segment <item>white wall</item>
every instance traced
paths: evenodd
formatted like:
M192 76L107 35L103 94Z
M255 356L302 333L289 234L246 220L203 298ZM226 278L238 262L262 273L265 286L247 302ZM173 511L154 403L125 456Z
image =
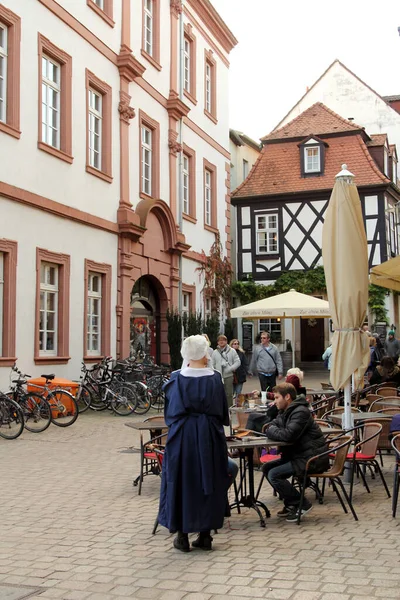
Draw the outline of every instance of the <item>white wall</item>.
M353 75L338 62L335 62L322 78L308 92L280 123L279 127L283 126L317 102L321 102L346 119L353 118L355 124L365 127L367 134L388 133L389 144L395 144L400 149L400 115L373 91Z
M11 9L21 16L21 138L17 140L1 133L0 180L100 217L115 221L119 198L119 77L117 68L39 2L35 2L31 10L27 10L26 0L13 0ZM72 153L74 160L71 165L37 148L38 136L38 31L58 47L72 56ZM85 67L113 88L112 105L112 168L113 182L110 184L86 172L86 108Z
M0 219L0 238L18 241L16 312L17 319L16 336L16 354L19 368L23 371L35 376L45 371L46 367L33 364L34 350L35 307L36 289L36 247L42 248L54 252L70 255L70 338L69 351L71 359L67 365L59 365L47 367L56 372L57 376L75 379L79 378L81 361L83 354L84 282L84 260L88 259L112 265L111 320L111 354L115 355L116 347L116 322L115 307L117 303L117 236L112 234L56 217L0 197L0 214L7 217ZM8 387L9 368L0 368L0 390Z

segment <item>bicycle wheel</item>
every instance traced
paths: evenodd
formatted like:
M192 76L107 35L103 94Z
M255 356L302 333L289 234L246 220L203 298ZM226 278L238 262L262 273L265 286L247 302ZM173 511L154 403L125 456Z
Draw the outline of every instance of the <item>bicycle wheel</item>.
M60 427L67 427L73 424L77 420L79 413L78 405L73 395L65 390L60 389L49 392L48 399L51 407L52 419L51 419L54 424Z
M20 396L18 401L24 415L25 423L25 427L28 431L36 433L42 432L50 426L52 418L51 409L48 401L42 396L36 393L28 392L28 393Z
M152 402L150 393L146 385L141 382L136 382L131 385L134 387L135 394L137 401L137 405L135 409L135 413L141 415L145 414L150 410Z
M4 395L0 395L0 437L7 439L14 439L21 435L24 428L24 417L23 412L18 404Z
M92 395L91 402L89 408L95 411L101 411L106 410L107 406L107 402L104 400L106 395L106 390L105 386L102 386L98 384L95 386L90 384L88 387Z
M113 411L117 414L121 416L126 416L134 412L136 408L137 401L136 397L135 392L132 385L124 383L114 383L110 386L110 390L109 394L112 394L112 398L110 404Z
M165 397L164 392L160 391L158 395L154 396L153 394L152 396L151 403L151 407L155 409L160 412L164 409L165 399Z
M90 389L82 383L79 387L75 398L78 405L79 413L82 413L91 408L92 398L92 394Z

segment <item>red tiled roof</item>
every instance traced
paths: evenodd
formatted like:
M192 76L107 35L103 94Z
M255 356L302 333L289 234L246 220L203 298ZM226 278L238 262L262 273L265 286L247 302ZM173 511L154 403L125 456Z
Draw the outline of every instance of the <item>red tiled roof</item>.
M386 184L390 182L380 171L371 156L361 134L356 135L328 137L324 139L328 146L325 150L325 167L323 176L301 177L300 164L300 152L298 141L269 144L265 145L258 159L246 179L233 193L233 198L296 193L308 191L328 190L333 188L336 174L341 170L341 164L346 163L349 169L355 176L355 184L359 186Z
M366 142L366 143L368 147L373 146L384 146L386 142L387 136L387 134L374 134L369 136L371 139Z
M264 142L272 140L298 138L303 138L312 135L325 135L335 133L354 131L361 131L363 128L343 118L327 107L323 103L318 102L306 110L290 122L260 139Z

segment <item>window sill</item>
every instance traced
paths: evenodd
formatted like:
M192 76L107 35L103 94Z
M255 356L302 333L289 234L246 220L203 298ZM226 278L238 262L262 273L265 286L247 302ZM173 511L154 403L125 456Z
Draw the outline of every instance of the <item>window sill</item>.
M67 364L71 358L71 357L67 356L63 357L64 356L50 356L46 355L48 356L35 356L34 359L35 364Z
M197 105L197 100L194 95L193 95L189 92L185 90L184 91L184 95L195 105Z
M86 363L96 363L101 361L105 356L106 355L101 355L95 356L91 355L89 356L85 355L82 360Z
M70 164L74 163L73 162L73 157L65 152L56 148L53 147L43 142L39 141L38 144L38 149L48 153L53 156L62 160Z
M195 224L197 223L197 219L191 215L183 213L182 212L182 217L183 219Z
M0 368L3 367L13 367L17 360L17 357L0 357Z
M264 259L271 259L279 257L279 251L278 251L274 253L256 253L257 258Z
M92 1L94 0L87 0L87 5L99 16L111 27L115 27L115 23L111 16L107 14Z
M18 129L6 123L2 122L0 122L0 131L1 131L17 139L20 139L21 133Z
M218 228L205 224L204 225L204 229L211 232L215 234L218 234L219 232Z
M86 172L99 178L108 183L112 183L113 179L113 177L108 174L89 165L86 165Z
M163 70L162 69L162 67L160 64L155 58L150 55L144 50L142 48L141 52L142 56L154 67L159 71Z
M204 114L215 124L219 123L218 122L217 118L211 113L204 109Z

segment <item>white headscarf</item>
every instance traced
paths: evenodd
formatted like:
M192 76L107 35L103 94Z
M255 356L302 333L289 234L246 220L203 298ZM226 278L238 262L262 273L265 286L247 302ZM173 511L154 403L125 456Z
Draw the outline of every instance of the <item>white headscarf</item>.
M188 362L192 360L199 360L207 355L208 357L208 348L209 348L207 340L201 335L193 335L195 336L190 336L183 341L181 349L181 354L184 360Z

